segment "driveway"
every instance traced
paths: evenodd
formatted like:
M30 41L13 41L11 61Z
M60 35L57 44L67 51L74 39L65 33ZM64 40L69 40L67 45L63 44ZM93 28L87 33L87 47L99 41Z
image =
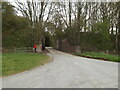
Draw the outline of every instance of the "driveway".
M5 76L2 80L3 84L2 83L3 88L118 88L118 63L105 61L98 60L81 57L71 55L66 53L60 52L51 48L49 48L50 53L48 55L52 57L53 58L53 62L49 63L34 69L29 71L26 71L22 73L6 77Z

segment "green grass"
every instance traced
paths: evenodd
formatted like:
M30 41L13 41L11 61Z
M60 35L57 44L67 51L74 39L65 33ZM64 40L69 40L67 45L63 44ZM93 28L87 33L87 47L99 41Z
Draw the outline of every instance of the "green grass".
M88 52L84 53L75 53L75 55L80 56L88 56L94 58L103 58L109 60L107 61L120 62L120 58L119 60L120 54L119 56L117 55L113 55L99 52Z
M2 76L6 76L14 74L25 71L25 70L29 70L36 67L44 64L45 63L51 62L50 61L50 57L46 55L37 54L29 53L3 53L2 58Z
M2 54L0 52L0 77L2 74Z

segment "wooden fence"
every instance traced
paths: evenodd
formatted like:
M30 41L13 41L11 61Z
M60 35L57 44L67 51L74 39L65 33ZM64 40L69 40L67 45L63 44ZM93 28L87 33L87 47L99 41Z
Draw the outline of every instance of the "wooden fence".
M17 52L29 52L33 51L33 47L22 47L18 48L14 48L14 50L12 51Z

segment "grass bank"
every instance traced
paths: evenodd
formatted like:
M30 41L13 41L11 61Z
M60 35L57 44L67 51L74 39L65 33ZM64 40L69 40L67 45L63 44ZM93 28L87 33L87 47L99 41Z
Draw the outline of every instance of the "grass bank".
M120 62L120 58L119 60L120 54L119 56L117 55L113 55L99 52L88 52L84 53L74 53L74 55L81 56L89 58L99 59L103 60L116 62Z
M29 70L38 66L42 65L51 61L50 57L46 55L37 54L33 53L25 53L21 52L23 53L3 53L2 58L2 76L6 76L14 74L25 71L25 70Z

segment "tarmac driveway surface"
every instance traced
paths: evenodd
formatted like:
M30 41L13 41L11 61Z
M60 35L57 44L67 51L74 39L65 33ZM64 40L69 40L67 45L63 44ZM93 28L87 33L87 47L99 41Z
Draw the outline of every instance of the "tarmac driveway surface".
M36 68L35 69L14 75L2 78L2 87L5 88L118 88L118 63L105 61L98 60L81 57L71 55L66 53L60 52L51 48L49 48L50 53L47 54L53 58L53 62L52 62Z

